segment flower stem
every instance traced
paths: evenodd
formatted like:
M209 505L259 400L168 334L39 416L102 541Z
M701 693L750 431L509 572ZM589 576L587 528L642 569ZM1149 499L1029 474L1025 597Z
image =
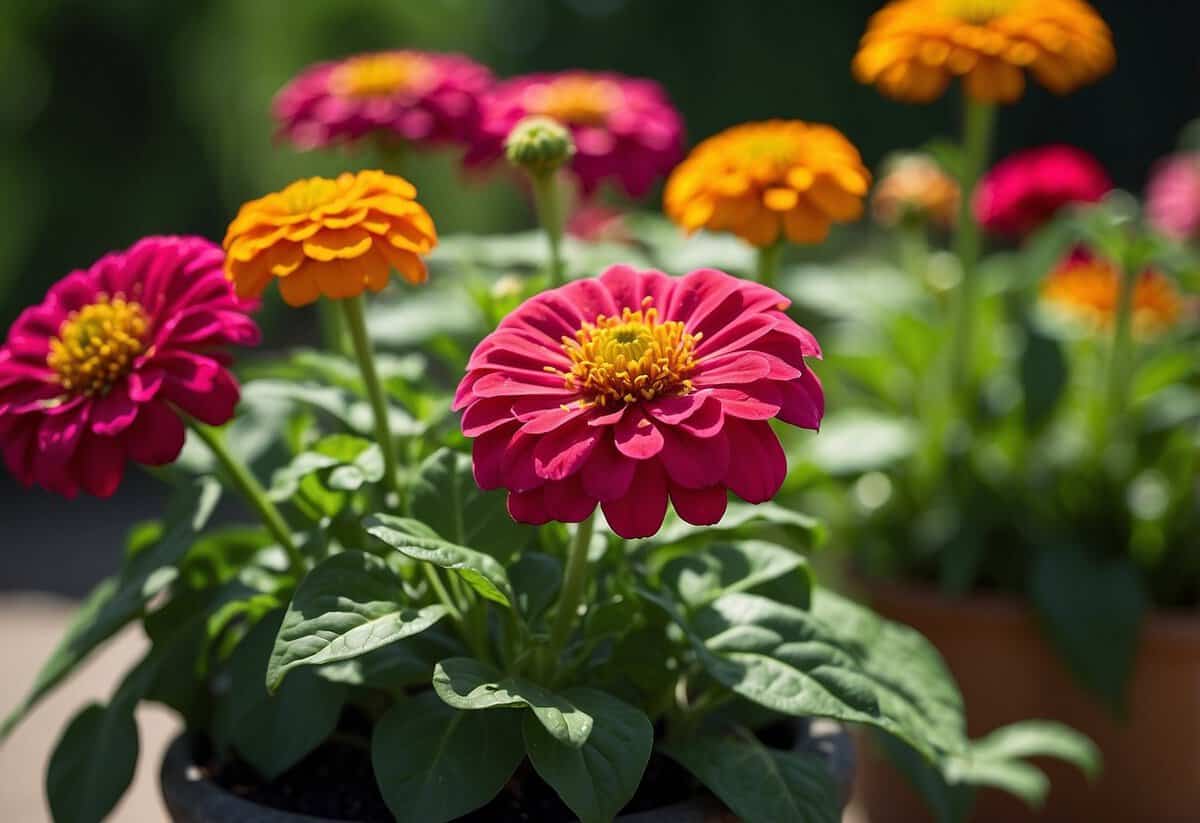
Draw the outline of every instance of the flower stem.
M375 434L383 456L386 487L400 496L400 491L395 443L390 430L387 404L375 363L373 349L367 333L363 299L361 295L339 301L359 365L373 413L375 426Z
M1119 274L1119 290L1108 367L1107 404L1105 418L1108 428L1117 425L1124 414L1128 400L1130 365L1133 352L1132 327L1133 313L1133 298L1136 285L1137 271L1125 264Z
M347 343L343 320L339 311L327 301L319 301L317 307L323 347L328 351L343 356L349 356L350 352Z
M960 196L956 244L956 250L962 270L962 278L958 288L950 367L951 384L956 392L965 391L971 364L975 305L978 287L977 267L981 251L981 239L980 228L974 217L972 205L976 187L988 162L995 115L995 105L975 101L965 96L963 151L961 159Z
M562 588L556 609L555 618L550 635L546 659L550 666L559 657L573 629L586 584L588 552L594 527L594 512L577 525L572 541L569 547Z
M245 465L230 452L222 430L202 423L192 418L187 418L188 425L205 444L236 489L261 518L267 529L287 554L293 571L298 575L304 568L304 561L293 540L291 530L279 511L267 496L266 491Z
M565 284L565 265L562 257L563 217L560 199L556 183L557 178L555 173L530 174L537 214L548 241L552 286L557 287Z
M779 265L785 243L781 240L758 249L757 258L757 279L762 284L774 288L778 280Z

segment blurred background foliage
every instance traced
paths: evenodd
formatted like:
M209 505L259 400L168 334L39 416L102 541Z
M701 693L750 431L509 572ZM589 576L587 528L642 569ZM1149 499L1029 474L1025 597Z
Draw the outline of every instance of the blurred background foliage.
M848 68L857 40L879 0L745 0L442 0L419 2L392 0L5 0L0 9L0 186L7 219L0 221L0 328L65 272L149 233L193 232L217 239L240 203L301 176L379 164L372 155L298 154L273 142L269 103L284 81L311 62L373 48L412 47L462 51L489 65L501 76L570 67L605 68L658 79L685 115L691 143L743 120L781 116L829 122L845 130L873 166L887 152L956 131L955 95L926 108L899 105L854 82ZM1074 142L1099 156L1120 186L1140 192L1150 164L1172 148L1182 126L1199 112L1200 60L1193 44L1200 8L1172 0L1094 0L1116 33L1120 69L1103 81L1064 100L1035 88L1001 118L999 151L1051 141ZM529 225L532 220L514 188L503 181L464 183L452 156L407 157L402 171L416 180L443 233L501 231Z

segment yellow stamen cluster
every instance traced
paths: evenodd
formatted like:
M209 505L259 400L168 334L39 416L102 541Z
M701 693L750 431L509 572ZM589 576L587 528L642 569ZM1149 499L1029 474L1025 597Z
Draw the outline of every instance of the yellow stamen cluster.
M71 313L61 326L58 337L51 340L47 363L57 374L59 382L66 391L75 394L93 395L106 393L116 381L128 373L134 360L143 350L148 321L139 303L127 301L120 295L110 299L107 295L101 295L97 302Z
M544 84L532 85L525 91L524 105L530 113L546 116L565 124L599 126L604 124L611 113L621 105L623 96L620 87L610 80L581 74L558 77Z
M944 13L962 20L974 23L985 23L1010 12L1023 0L941 0L942 9Z
M424 85L433 72L428 61L420 55L404 52L385 52L364 55L348 59L335 69L330 78L331 87L334 93L344 97L366 98L375 97L388 97L403 91L414 90Z
M573 338L563 337L563 349L573 364L569 372L562 372L549 366L548 370L563 375L566 388L588 396L586 404L604 406L609 402L630 404L657 397L689 394L694 388L689 376L696 364L694 348L703 335L686 333L683 323L676 321L660 322L651 297L646 297L638 311L625 308L620 316L599 315L594 323L585 323Z

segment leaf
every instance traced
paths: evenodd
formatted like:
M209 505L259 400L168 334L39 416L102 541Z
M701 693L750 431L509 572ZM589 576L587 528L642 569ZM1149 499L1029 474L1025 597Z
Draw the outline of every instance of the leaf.
M686 542L708 542L721 538L756 537L765 538L777 532L780 536L775 542L799 548L815 548L824 540L823 525L815 518L771 502L754 505L741 502L730 502L720 522L715 525L699 527L687 523L671 512L661 530L647 542L659 545L667 545Z
M1020 375L1024 400L1024 415L1026 428L1036 429L1048 420L1059 403L1068 382L1068 368L1062 347L1058 341L1030 326L1026 330L1026 342L1020 358Z
M358 657L315 667L314 672L320 677L335 682L395 691L414 685L429 685L436 664L439 660L464 653L463 646L449 634L435 626L419 634L386 645Z
M1127 682L1133 663L1142 616L1147 606L1139 572L1127 558L1105 560L1091 556L1079 548L1071 546L1035 553L1030 584L1032 599L1053 644L1082 683L1097 693L1118 712L1124 704Z
M32 707L74 670L89 654L124 626L141 615L147 603L174 580L178 573L176 566L192 544L196 535L206 524L220 497L220 486L209 477L183 486L168 503L163 532L156 542L131 554L117 579L104 580L90 593L49 658L42 666L29 693L19 705L13 709L0 726L0 740L6 737Z
M430 526L440 537L462 546L468 546L503 560L514 554L529 542L531 530L513 520L507 510L505 494L501 491L485 492L474 481L471 456L442 447L422 462L411 487L410 507L413 516Z
M654 728L643 712L602 691L580 687L566 690L562 696L596 719L591 733L582 747L572 747L555 738L531 715L525 715L522 728L527 753L534 768L542 779L551 786L583 823L605 823L612 820L634 795L640 784L653 747Z
M560 590L563 578L563 563L557 557L537 552L522 552L516 563L509 567L507 571L516 595L518 608L527 622L531 622L541 615L554 601Z
M55 823L100 823L114 807L132 781L139 753L138 729L133 714L133 702L117 701L109 706L92 703L76 714L59 739L49 761L46 777L46 792Z
M378 445L362 438L349 435L339 434L323 438L306 451L298 455L286 466L275 472L270 490L271 499L278 501L286 500L297 492L305 478L318 473L323 473L322 483L329 489L339 491L356 491L365 483L376 483L382 479L384 472L382 453Z
M518 677L506 677L496 669L473 658L460 657L441 661L435 668L433 682L434 691L448 705L461 710L480 710L496 708L528 708L552 737L574 748L580 747L588 740L593 728L593 717L561 696L555 694L532 682Z
M800 607L808 605L812 581L806 558L778 545L761 541L743 541L738 543L712 545L699 552L690 552L675 557L667 563L660 574L663 583L677 593L684 604L693 608L705 605L725 594L737 592L748 592L766 584L786 578L786 586L775 586L775 591L785 593L788 604Z
M821 436L810 441L810 459L819 467L833 476L856 475L887 468L911 456L915 451L918 441L918 432L913 421L870 412L853 411L826 418L822 424Z
M870 738L876 743L896 769L918 793L938 823L966 823L975 798L975 790L967 783L949 784L941 771L942 763L933 764L919 753L899 739L878 730Z
M503 606L510 607L514 599L512 588L503 566L491 556L429 535L429 529L418 521L382 514L378 514L364 519L364 529L370 534L408 557L433 564L457 573L482 596Z
M243 386L243 401L255 404L274 401L285 401L310 407L326 413L360 435L371 436L374 430L373 413L368 402L343 389L312 383L284 380L253 380ZM422 434L425 428L410 415L394 405L388 407L388 417L392 435L398 437Z
M673 745L662 745L659 749L690 771L745 823L777 823L784 821L799 823L838 823L842 812L839 790L829 771L828 763L819 754L781 751L768 748L754 739L741 740L701 737Z
M311 570L298 587L282 621L266 673L266 687L274 693L289 671L297 667L337 662L357 657L426 630L447 614L445 606L433 605L418 609L406 604L402 581L379 557L359 552L344 552L327 558Z
M524 757L518 716L511 712L469 712L455 710L429 691L398 703L379 720L372 736L372 761L377 781L387 805L400 823L445 823L487 804L504 787Z
M262 619L246 636L233 652L228 665L228 692L218 703L217 732L222 739L230 742L243 758L268 780L273 779L301 760L332 733L337 724L345 694L344 686L317 677L311 671L297 671L285 681L274 695L267 693L265 675L275 639L284 615L281 611Z

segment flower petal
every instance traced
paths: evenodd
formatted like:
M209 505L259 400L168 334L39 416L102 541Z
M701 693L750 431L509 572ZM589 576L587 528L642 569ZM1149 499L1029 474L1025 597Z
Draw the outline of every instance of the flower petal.
M668 494L666 474L657 460L638 461L634 476L627 493L622 497L602 502L602 510L608 523L615 533L626 539L635 539L651 537L660 529L666 513Z
M670 498L676 513L681 519L693 525L706 526L717 524L725 514L728 501L728 493L724 486L716 485L700 489L692 489L671 483L670 490Z
M729 439L731 459L725 482L730 489L745 501L752 503L761 503L770 500L781 488L787 473L787 462L781 444L766 421L743 421L736 418L727 418L725 429Z
M663 435L655 424L639 409L631 409L614 428L614 441L618 450L628 457L638 460L646 460L658 454L663 447L664 442Z

